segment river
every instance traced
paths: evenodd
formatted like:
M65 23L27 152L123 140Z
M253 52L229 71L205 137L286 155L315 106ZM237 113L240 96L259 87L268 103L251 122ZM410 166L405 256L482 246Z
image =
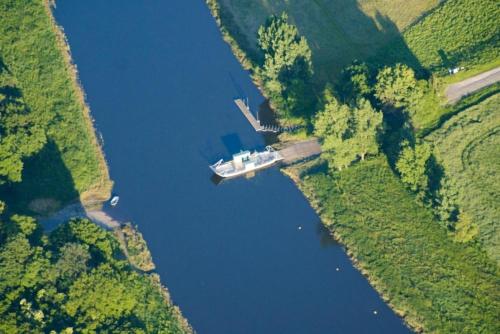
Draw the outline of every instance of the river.
M198 333L405 333L410 332L352 265L341 247L333 242L321 226L319 218L293 183L276 169L266 170L249 179L242 178L216 184L212 180L208 164L230 156L241 148L251 149L264 147L264 139L253 130L233 103L233 96L248 95L252 107L257 108L264 99L224 42L203 0L166 1L68 0L57 2L56 19L64 28L99 132L103 134L105 150L116 192L121 198L119 206L110 213L116 217L134 221L146 239L163 282L168 286L173 299Z

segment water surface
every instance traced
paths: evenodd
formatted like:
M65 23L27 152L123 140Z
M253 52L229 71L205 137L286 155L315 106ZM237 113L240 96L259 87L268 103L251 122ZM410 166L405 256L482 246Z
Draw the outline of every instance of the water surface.
M241 178L217 185L212 182L208 165L241 149L263 148L264 140L250 126L234 105L232 98L244 93L248 98L255 109L264 100L221 38L220 34L203 1L195 0L171 1L66 0L57 2L56 18L65 29L98 130L104 136L105 150L116 192L121 198L119 206L112 214L137 223L149 246L163 282L168 286L174 301L199 333L408 333L401 321L383 302L361 274L354 269L340 246L334 244L321 227L318 217L292 182L276 169L267 170L250 179Z

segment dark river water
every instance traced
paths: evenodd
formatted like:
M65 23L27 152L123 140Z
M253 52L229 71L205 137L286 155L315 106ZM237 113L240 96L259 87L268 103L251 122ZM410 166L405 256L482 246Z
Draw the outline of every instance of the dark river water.
M253 130L233 103L233 97L244 94L249 97L252 107L256 108L264 100L223 40L203 0L161 1L65 0L57 2L56 19L65 29L98 130L104 137L104 146L116 192L121 197L120 204L112 213L115 217L131 220L137 224L146 239L163 282L168 286L173 299L198 333L405 333L409 331L399 318L388 308L362 275L353 267L341 247L333 242L322 228L318 217L292 182L276 169L267 170L250 179L243 178L215 184L208 166L222 157L227 158L241 148L261 148L265 145L262 137Z

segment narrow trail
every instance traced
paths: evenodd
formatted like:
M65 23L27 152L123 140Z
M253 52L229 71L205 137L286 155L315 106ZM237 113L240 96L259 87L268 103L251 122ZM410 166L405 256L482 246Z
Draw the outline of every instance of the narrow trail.
M478 90L482 88L486 87L500 81L500 67L480 74L457 83L448 86L445 91L446 96L449 103L454 103L458 102L461 98Z
M74 203L68 205L60 210L54 213L48 217L39 219L40 223L48 230L51 230L61 223L67 222L70 218L87 218L99 225L107 229L114 230L121 226L121 223L113 218L108 214L102 210L90 209L85 208L81 203Z

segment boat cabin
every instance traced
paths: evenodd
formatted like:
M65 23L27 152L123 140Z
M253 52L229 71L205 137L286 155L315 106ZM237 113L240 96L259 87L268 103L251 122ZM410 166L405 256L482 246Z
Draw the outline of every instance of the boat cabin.
M247 163L250 159L250 155L251 155L250 151L242 151L238 153L233 155L233 162L234 166L236 169L240 169L244 167L246 161Z

